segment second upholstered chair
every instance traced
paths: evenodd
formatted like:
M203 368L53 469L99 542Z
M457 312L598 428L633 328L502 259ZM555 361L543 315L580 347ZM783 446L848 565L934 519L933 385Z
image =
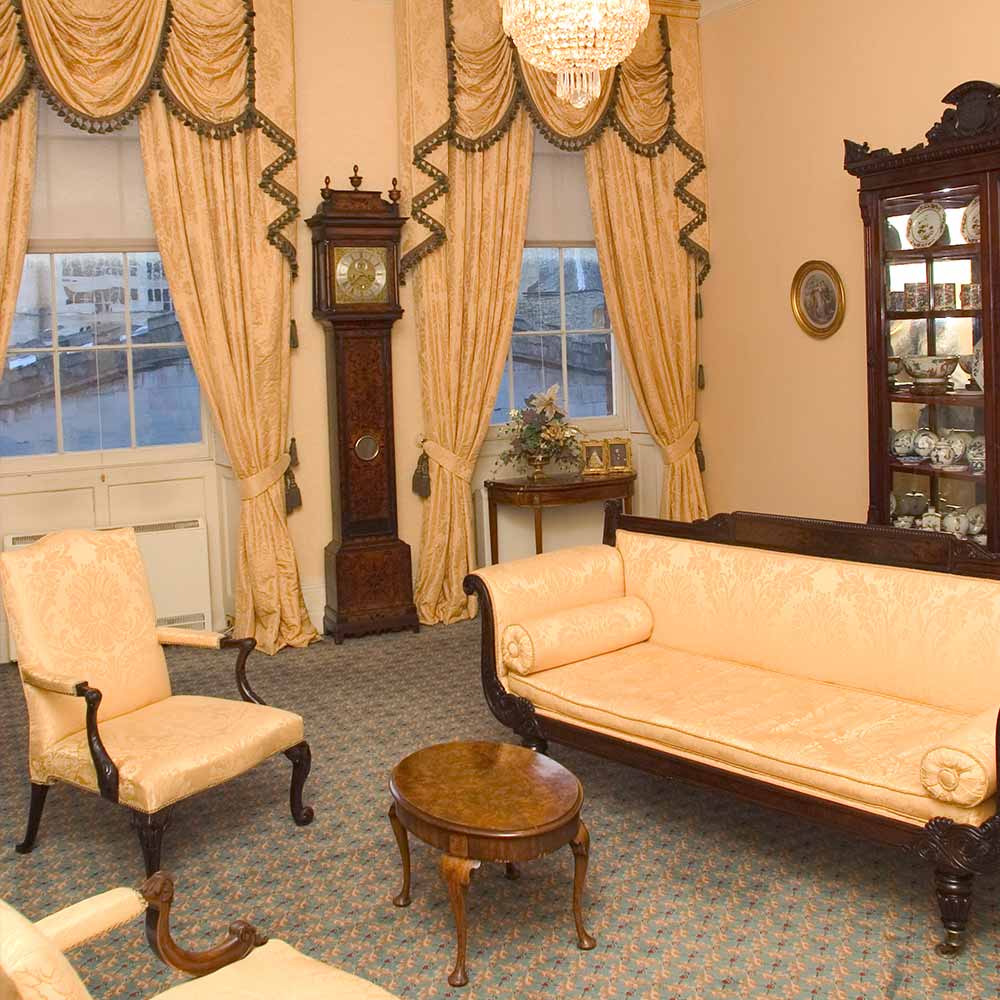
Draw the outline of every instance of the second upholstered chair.
M176 970L199 977L155 994L173 1000L272 1000L279 997L308 1000L394 1000L393 995L370 982L312 958L280 940L268 940L246 921L234 921L225 940L215 948L197 952L181 948L172 937L169 920L174 894L173 880L165 873L157 873L145 882L139 892L128 888L116 888L67 907L33 923L0 899L0 997L21 1000L93 1000L65 953L130 923L145 912L147 941L161 960Z
M297 825L310 824L314 811L302 803L302 790L312 762L301 716L265 705L248 684L244 665L255 644L254 639L227 639L219 634L157 627L143 562L132 529L56 532L27 547L0 555L0 585L18 656L18 664L29 715L29 767L31 798L26 837L16 848L22 854L33 849L48 788L55 782L66 782L128 807L140 840L147 876L159 869L163 831L172 806L180 800L230 780L281 751L292 761L291 812ZM236 649L236 684L242 700L172 694L162 644L176 644Z

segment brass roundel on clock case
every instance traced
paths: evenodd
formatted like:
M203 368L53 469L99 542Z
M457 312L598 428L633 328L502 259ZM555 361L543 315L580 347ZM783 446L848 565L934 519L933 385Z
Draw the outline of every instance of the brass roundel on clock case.
M356 456L361 460L367 462L373 461L380 454L380 446L377 440L371 435L366 434L358 438L354 445L354 451Z

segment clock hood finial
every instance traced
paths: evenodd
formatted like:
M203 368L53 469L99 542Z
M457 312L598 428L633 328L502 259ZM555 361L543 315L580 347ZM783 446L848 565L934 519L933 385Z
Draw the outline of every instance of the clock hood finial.
M358 166L356 163L353 167L353 175L349 177L349 182L355 190L359 190L363 181L363 177L358 172Z

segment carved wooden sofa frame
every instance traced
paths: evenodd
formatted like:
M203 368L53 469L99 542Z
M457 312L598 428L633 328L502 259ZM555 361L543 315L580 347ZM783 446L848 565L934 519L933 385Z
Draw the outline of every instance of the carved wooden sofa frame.
M82 681L75 688L75 695L85 699L87 744L96 771L99 792L102 798L117 804L119 800L119 779L118 768L106 749L100 735L97 716L103 692ZM172 805L156 812L145 813L135 809L130 809L130 821L138 836L147 876L152 876L160 867L163 834L170 818ZM298 826L306 826L314 820L313 807L303 804L303 789L311 768L311 751L308 742L303 741L282 752L292 763L290 806L293 819ZM236 648L235 680L242 701L263 705L267 704L251 687L246 675L246 661L257 644L254 638L221 638L219 649ZM23 841L14 846L19 854L30 853L34 848L47 795L50 785L32 782L26 834Z
M481 677L487 704L496 718L519 737L523 744L545 754L550 740L665 776L720 789L759 804L856 833L864 838L901 847L934 864L934 886L946 939L936 947L940 955L956 955L963 946L970 915L974 878L1000 868L1000 812L976 827L939 816L920 829L911 824L745 776L537 714L531 701L506 691L496 672L493 606L487 588L475 574L464 578L465 593L478 597L482 627ZM945 534L745 512L715 515L710 519L687 523L624 515L619 501L606 502L603 543L614 546L617 529L730 545L989 578L1000 578L1000 558L979 546ZM997 770L1000 775L1000 717L998 713L996 736Z

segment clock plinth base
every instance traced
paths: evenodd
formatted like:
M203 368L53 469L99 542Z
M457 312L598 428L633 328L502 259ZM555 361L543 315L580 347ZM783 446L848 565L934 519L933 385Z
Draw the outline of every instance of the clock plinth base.
M336 645L342 644L345 638L392 632L408 631L419 634L420 624L415 610L409 614L392 617L381 617L351 622L337 622L337 611L327 606L324 611L323 628L324 634L332 637Z
M398 538L382 538L369 540L354 540L344 543L332 542L325 548L325 564L328 602L324 614L324 633L333 637L336 644L340 644L344 638L385 632L406 630L419 631L419 621L413 601L410 547Z

